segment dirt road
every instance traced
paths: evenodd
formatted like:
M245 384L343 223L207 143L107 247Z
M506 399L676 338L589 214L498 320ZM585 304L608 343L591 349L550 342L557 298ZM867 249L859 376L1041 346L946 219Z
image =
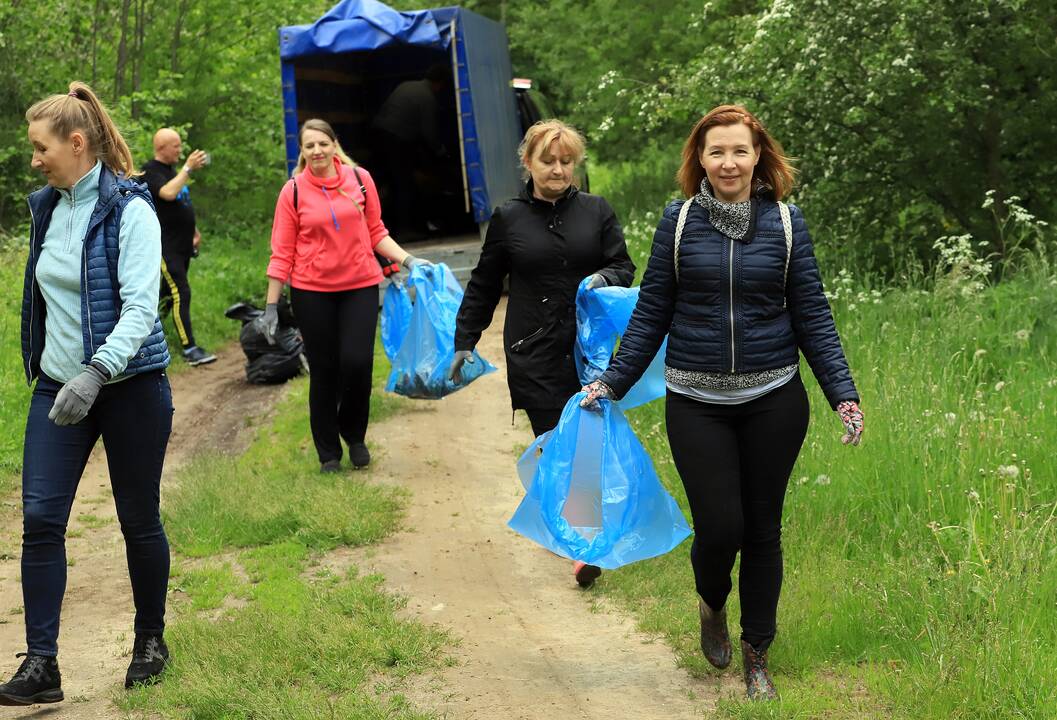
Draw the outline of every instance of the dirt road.
M514 470L515 450L532 441L527 421L521 414L513 427L503 368L454 395L373 427L369 434L380 453L373 473L412 491L405 531L374 547L339 553L333 563L352 562L385 575L388 587L410 598L407 614L450 628L461 644L453 650L458 663L419 684L410 695L417 704L459 720L633 718L637 720L701 718L718 695L738 692L738 677L732 669L719 679L695 680L675 666L673 653L664 643L636 632L632 622L621 614L596 607L572 579L570 561L556 557L505 527L524 492ZM502 365L502 305L478 349L497 365Z
M515 451L532 440L526 419L519 417L513 427L503 368L443 401L416 403L414 410L373 426L368 433L375 459L370 476L374 481L398 484L412 491L405 529L378 546L332 553L323 562L335 567L354 565L384 574L389 588L408 597L407 614L449 629L458 642L453 665L415 682L408 695L421 707L460 720L700 719L720 695L739 693L735 670L708 680L694 680L677 667L666 644L638 633L627 616L594 602L573 583L570 562L556 557L510 531L505 524L523 495L514 467ZM66 703L23 710L9 709L2 716L94 719L121 717L112 700L119 695L131 645L132 606L123 550L100 446L88 465L72 515L68 553L71 562L60 641ZM233 346L213 365L172 376L176 413L166 468L167 478L199 449L238 452L247 439L245 417L263 417L281 389L250 386L243 382L241 353ZM17 664L13 655L24 647L18 563L20 512L16 496L0 506L0 672L6 677ZM483 355L502 366L502 305L479 347Z
M60 659L66 702L54 705L22 709L4 708L1 717L92 720L121 717L111 700L120 692L134 637L131 628L134 613L123 544L114 508L101 442L89 461L72 511L67 546L69 570L60 631ZM243 355L236 345L221 353L216 363L170 376L176 409L162 487L162 495L174 472L195 453L205 449L238 452L249 438L246 419L266 415L282 388L247 385L244 380ZM0 672L6 680L18 665L13 653L24 651L25 642L19 569L21 522L20 506L17 495L5 499L0 509Z

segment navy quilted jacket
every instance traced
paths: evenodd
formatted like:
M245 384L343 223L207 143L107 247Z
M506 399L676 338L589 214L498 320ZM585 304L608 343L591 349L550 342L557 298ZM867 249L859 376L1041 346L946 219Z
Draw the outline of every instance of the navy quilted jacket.
M755 198L749 232L742 241L729 239L711 225L706 209L695 203L689 211L681 238L677 281L673 259L674 234L682 201L673 201L665 209L655 233L651 255L641 286L639 299L616 357L601 379L621 398L645 371L667 333L668 339L666 365L679 369L714 372L741 373L780 368L797 363L802 351L831 405L858 397L823 288L808 229L799 208L789 205L794 239L786 270L787 250L778 203Z
M153 207L150 193L145 187L123 177L114 175L104 164L99 176L99 199L88 224L82 255L82 325L84 345L84 364L88 363L114 329L119 318L122 304L118 279L119 232L123 207L134 197L142 197ZM22 315L22 353L27 382L31 383L40 373L40 361L45 339L45 304L40 290L36 283L36 264L59 194L54 188L47 186L29 196L29 204L31 215L30 250L25 273ZM138 374L167 367L171 359L160 321L156 318L152 330L136 354L129 361L123 375Z

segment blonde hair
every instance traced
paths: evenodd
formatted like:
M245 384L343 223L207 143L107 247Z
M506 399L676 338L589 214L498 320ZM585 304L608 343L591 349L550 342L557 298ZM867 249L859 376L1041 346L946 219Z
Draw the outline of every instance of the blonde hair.
M342 164L352 167L356 167L356 163L348 156L342 148L332 127L327 121L317 118L313 118L305 121L300 128L298 135L299 148L302 144L302 139L303 135L306 130L313 130L321 132L328 136L334 142L336 149L336 155ZM299 153L298 162L294 171L294 175L305 170L307 164L303 152Z
M83 133L89 148L101 162L113 172L129 177L137 174L129 147L104 106L91 88L83 82L74 81L69 84L69 93L51 95L35 103L25 112L26 122L45 120L49 121L51 132L64 140L77 130Z
M518 148L518 155L524 171L523 175L526 180L529 176L529 160L550 146L554 141L558 141L561 149L571 156L575 165L581 164L585 155L586 141L580 132L573 127L557 119L550 119L536 122L527 130Z
M708 130L714 127L742 124L748 126L754 145L759 146L759 160L753 172L753 192L758 187L768 187L776 200L781 200L794 188L796 172L792 164L793 159L786 156L780 143L771 136L756 116L743 106L726 104L715 107L697 122L684 143L681 165L675 176L685 197L691 198L699 192L700 184L707 174L700 161Z

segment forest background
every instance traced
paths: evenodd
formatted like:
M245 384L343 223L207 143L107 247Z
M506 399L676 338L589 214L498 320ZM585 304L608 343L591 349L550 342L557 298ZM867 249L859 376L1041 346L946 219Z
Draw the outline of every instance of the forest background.
M637 2L606 0L467 0L463 5L507 24L515 73L533 79L561 114L588 135L592 189L609 197L622 220L633 257L642 268L659 210L677 194L673 178L685 134L701 113L721 102L745 102L797 160L800 176L792 200L804 208L868 422L864 445L853 451L838 444L839 428L812 382L812 429L792 479L785 515L787 577L772 660L784 695L779 711L724 702L723 717L1046 718L1057 704L1057 436L1057 239L1050 222L1057 220L1057 5L1047 0L740 0ZM113 109L140 163L148 159L153 130L169 124L185 133L185 145L210 150L214 165L194 178L193 193L206 244L195 268L196 336L214 348L238 330L220 311L236 299L260 299L274 199L285 178L277 26L311 22L328 9L331 0L118 0L10 0L0 10L0 425L20 428L28 398L18 358L18 312L28 219L24 196L41 182L30 169L23 113L32 102L78 78L92 84ZM694 646L696 617L684 551L606 575L598 590L623 602L645 629L665 635L690 673L709 674ZM667 451L661 402L631 412L631 419L673 496L685 502ZM0 493L16 485L22 436L14 431L0 437Z

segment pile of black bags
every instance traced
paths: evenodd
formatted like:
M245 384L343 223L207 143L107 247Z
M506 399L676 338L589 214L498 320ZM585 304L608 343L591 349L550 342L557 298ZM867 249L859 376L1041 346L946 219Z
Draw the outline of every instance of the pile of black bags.
M268 343L255 320L264 314L262 310L248 303L240 302L228 308L224 316L243 323L240 335L240 344L247 359L246 374L248 382L259 384L275 384L284 382L309 369L304 354L303 341L286 299L279 303L279 324L274 345Z

